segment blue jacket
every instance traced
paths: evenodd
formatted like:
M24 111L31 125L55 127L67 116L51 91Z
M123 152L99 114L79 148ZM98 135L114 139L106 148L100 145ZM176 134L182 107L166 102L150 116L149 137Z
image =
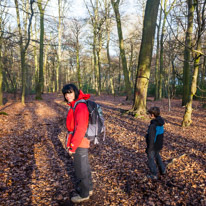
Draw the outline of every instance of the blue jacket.
M157 151L161 150L163 146L164 128L164 119L160 116L159 116L152 120L151 120L150 124L148 128L148 132L146 136L146 140L147 146L146 151L147 153L153 151Z

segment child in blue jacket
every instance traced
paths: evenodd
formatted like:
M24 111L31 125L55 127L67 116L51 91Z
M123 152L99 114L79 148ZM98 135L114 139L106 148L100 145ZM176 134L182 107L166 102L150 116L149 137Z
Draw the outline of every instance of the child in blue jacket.
M166 172L165 166L162 161L161 157L159 153L163 146L164 128L164 120L160 115L160 111L159 107L151 107L148 111L149 116L151 120L150 124L148 128L148 132L146 136L146 140L147 146L146 151L148 159L148 166L150 170L151 174L147 176L148 178L153 179L158 179L157 172L158 174L157 165L160 173L160 174L164 175ZM155 163L156 161L156 165Z

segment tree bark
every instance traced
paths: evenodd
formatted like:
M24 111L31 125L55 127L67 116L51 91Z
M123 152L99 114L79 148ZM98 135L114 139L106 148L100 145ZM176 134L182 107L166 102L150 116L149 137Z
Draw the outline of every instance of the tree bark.
M192 39L193 25L194 13L195 7L193 3L193 0L187 0L188 8L188 20L187 18L188 23L186 35L185 40L184 60L183 75L183 93L182 102L182 106L185 106L189 100L190 99L189 95L190 91L190 58L191 52L190 52L192 44Z
M77 71L78 85L81 90L82 88L82 82L81 78L80 63L80 56L79 52L80 48L79 43L79 34L77 34L77 37L76 42L77 40L76 45L76 57Z
M102 44L102 31L99 31L98 34L98 47L97 52L98 66L98 77L99 75L98 84L98 95L100 95L101 91L101 56L100 52L101 54Z
M47 90L48 86L48 80L49 82L48 78L49 78L47 75L47 64L48 50L49 45L46 45L44 53L44 57L43 68L43 74L45 75L44 80L45 78L45 84L44 82L43 90L46 89L44 90L49 91Z
M139 59L136 78L134 100L133 106L132 110L137 114L135 115L144 114L146 111L146 103L148 86L150 74L151 61L155 34L157 15L158 15L158 11L160 0L147 0L143 27L142 38L141 46L140 50Z
M106 48L107 52L108 68L108 84L110 88L110 92L113 94L114 94L114 90L113 75L111 69L112 69L111 64L110 49L109 51L110 43L110 38L111 26L110 9L110 4L106 1L108 0L106 0L105 4L106 16L106 33L107 39Z
M93 40L93 56L94 62L93 60L94 64L94 70L95 86L95 90L97 95L99 94L98 85L98 78L99 80L98 75L98 63L96 53L96 46L97 40L96 29L94 25L94 30L93 35L94 33Z
M165 0L164 3L164 17L163 22L161 35L160 42L160 62L159 77L159 84L158 99L162 99L162 92L163 94L162 90L163 78L164 62L164 42L165 28L166 20L168 12L166 12L167 5L167 1L169 0Z
M42 99L41 93L42 94L43 92L44 84L44 80L43 63L44 63L43 61L44 41L44 14L46 6L48 2L48 0L46 3L43 9L43 5L42 0L38 0L38 6L40 13L40 42L39 59L39 69L38 82L36 94L36 99Z
M117 26L119 41L120 54L122 62L123 71L125 84L127 99L131 99L130 100L133 98L132 93L132 88L131 83L129 78L129 74L127 66L127 62L125 53L123 37L121 24L121 20L119 10L119 6L120 0L115 0L117 1L111 0L112 5L114 10Z
M159 70L160 56L159 52L160 42L159 35L161 26L162 18L162 6L160 10L159 25L156 27L158 27L157 34L157 45L156 54L155 69L155 100L158 100L159 98ZM164 0L161 0L161 6L163 1Z
M134 53L133 55L134 51L134 47L133 49L134 45L132 41L131 40L130 47L130 51L131 49L130 55L129 70L129 79L131 80L131 84L132 88L134 83L133 82L134 79L133 74L133 59Z
M32 41L33 52L34 58L35 74L33 78L34 78L35 86L35 91L36 89L36 88L38 84L38 72L39 74L38 69L38 64L37 49L36 42L34 41ZM36 21L35 19L34 28L35 29L31 29L32 38L33 40L37 40L37 32L36 25Z
M182 127L186 127L190 125L192 122L192 117L191 119L192 112L192 108L193 96L196 94L197 88L198 73L200 64L200 58L202 53L201 50L202 46L201 43L202 37L201 35L205 28L205 26L203 22L205 21L205 8L206 2L205 2L201 13L199 10L200 8L198 4L198 0L195 0L194 2L194 6L196 6L196 11L198 26L198 33L196 45L197 45L196 51L192 51L195 53L194 58L194 70L191 84L190 91L189 99L187 103L185 108L185 112L182 123ZM201 19L201 15L202 13L202 17ZM202 19L202 23L201 21Z
M62 42L61 44L62 32L62 18L61 20L62 16L61 18L62 14L61 12L62 8L62 0L58 0L58 10L59 14L58 21L59 19L58 26L58 61L56 70L56 74L57 88L57 92L59 92L61 83L60 84L60 79L61 63L61 57L62 59L61 55L62 56L61 50Z
M169 9L167 11L167 4L168 0L165 0L164 3L164 17L163 21L162 30L160 41L160 62L159 79L159 84L158 99L162 99L163 91L163 82L164 78L163 80L164 74L163 76L164 72L164 38L166 29L165 28L167 17L173 7L174 3L175 5L176 0L173 1ZM163 8L162 1L161 3L161 4Z
M197 82L199 66L200 59L200 55L196 57L194 65L194 71L193 75L192 80L190 91L189 100L185 108L185 112L182 123L182 127L186 127L190 125L192 122L191 116L192 114L192 107L193 97L196 93L197 89ZM199 47L200 49L202 48L200 47Z
M2 87L3 83L3 70L2 55L2 41L0 38L0 105L3 105L3 91ZM0 24L1 26L1 21Z
M28 48L30 40L30 30L33 14L33 10L32 6L34 2L33 0L30 1L31 13L30 20L29 18L28 33L28 39L24 47L23 36L21 26L20 16L19 11L18 0L15 0L16 13L17 17L17 21L19 33L20 43L19 42L20 49L21 61L22 79L22 89L21 100L22 104L25 104L25 100L26 82L26 68L25 66L26 52Z
M95 0L95 5L92 4L93 14L90 11L85 1L85 4L90 15L91 23L92 21L93 31L93 43L92 47L93 51L93 59L94 79L94 85L96 93L97 96L100 93L98 84L99 80L98 64L97 53L97 47L96 49L97 41L97 32L99 20L98 10L99 4L99 0Z
M3 32L0 32L0 105L3 105L3 87L2 89L3 83L3 69L2 54L2 44ZM0 31L2 31L2 12L0 15L1 15L0 18Z

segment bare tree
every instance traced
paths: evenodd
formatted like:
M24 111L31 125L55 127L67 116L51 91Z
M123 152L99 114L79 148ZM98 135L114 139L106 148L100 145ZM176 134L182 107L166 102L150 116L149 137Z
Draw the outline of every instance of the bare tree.
M164 4L165 5L161 4L161 8L162 8L164 12L164 16L163 21L161 34L160 43L160 62L159 66L160 64L159 73L159 81L158 98L161 99L162 97L162 89L163 81L164 65L164 39L166 30L165 26L166 28L166 23L167 17L170 12L173 8L175 3L176 3L176 0L173 0L173 1L170 6L168 10L167 11L167 6L168 0L164 0ZM162 1L161 3L163 3Z
M39 59L39 67L38 84L36 90L36 99L42 99L41 94L43 91L44 84L44 80L43 63L43 59L44 43L44 17L45 9L49 1L49 0L46 1L45 6L42 0L38 0L37 2L40 13L40 42Z
M202 55L204 55L201 50L202 50L202 39L203 31L205 30L206 20L206 0L202 5L197 1L199 0L195 0L194 2L196 6L196 11L198 27L196 46L196 48L197 49L193 50L194 62L194 70L192 78L192 82L191 84L190 91L189 100L185 108L185 112L182 123L182 127L186 127L190 125L192 122L191 116L192 114L192 107L193 97L196 93L197 89L197 85L198 73L200 64L200 59Z
M24 42L23 34L21 26L20 14L19 9L19 4L18 0L14 0L16 9L17 20L19 35L19 42L21 58L21 62L22 76L22 93L21 98L22 104L25 104L25 99L26 81L26 67L25 63L26 59L26 52L28 48L30 41L30 30L32 21L33 13L33 3L35 2L34 0L30 0L30 6L31 14L29 19L28 30L27 35L28 33L28 39Z
M92 46L93 52L94 72L95 76L95 86L96 94L99 95L100 95L101 89L101 71L100 54L102 46L102 34L103 30L102 28L106 18L105 17L105 13L103 7L102 9L101 1L99 0L95 0L95 3L92 2L92 0L90 0L91 8L92 8L90 11L88 4L84 1L88 11L90 18L91 24L93 28L93 42Z
M2 87L3 83L3 62L2 47L4 35L4 27L6 23L5 21L6 19L6 11L5 13L6 7L0 7L0 105L3 105L3 91Z
M77 77L78 85L81 90L82 87L82 80L81 71L80 62L81 64L80 59L80 48L81 50L80 39L81 31L83 27L83 25L80 20L74 19L73 18L71 26L72 24L72 31L74 38L74 43L73 43L74 45L76 60L77 73Z
M193 22L194 16L195 4L194 0L187 0L188 11L187 22L187 28L185 40L184 60L183 75L183 89L182 106L185 106L187 103L189 99L190 87L190 65L192 40L193 30Z
M132 99L132 88L131 83L129 78L129 74L127 66L127 62L125 52L123 36L122 31L121 21L119 9L120 0L115 0L117 1L112 0L111 1L114 11L116 19L118 35L119 39L119 44L120 54L122 62L123 71L124 75L125 85L127 97L127 99Z
M146 112L146 104L148 85L149 80L150 76L150 70L152 55L154 41L157 17L160 0L147 0L146 8L145 12L143 28L142 37L141 47L140 50L138 66L137 71L135 87L135 96L132 110L137 115L141 114Z

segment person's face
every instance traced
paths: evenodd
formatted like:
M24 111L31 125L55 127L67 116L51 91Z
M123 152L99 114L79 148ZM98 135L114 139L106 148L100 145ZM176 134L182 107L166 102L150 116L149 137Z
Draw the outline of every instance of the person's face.
M149 117L150 119L154 119L155 118L154 114L149 114Z
M74 101L75 97L75 95L74 91L71 91L73 92L67 93L65 95L66 100L70 103L73 101Z

